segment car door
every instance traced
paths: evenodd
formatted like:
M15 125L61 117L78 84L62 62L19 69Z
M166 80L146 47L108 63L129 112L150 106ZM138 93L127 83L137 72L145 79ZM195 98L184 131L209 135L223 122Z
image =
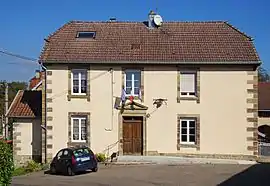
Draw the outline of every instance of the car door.
M61 158L63 155L63 150L60 150L55 157L56 158L55 163L55 167L58 173L59 172L61 171Z
M67 169L67 167L69 164L68 165L69 161L69 153L68 149L64 149L63 152L63 154L60 159L61 165L61 172L65 173Z

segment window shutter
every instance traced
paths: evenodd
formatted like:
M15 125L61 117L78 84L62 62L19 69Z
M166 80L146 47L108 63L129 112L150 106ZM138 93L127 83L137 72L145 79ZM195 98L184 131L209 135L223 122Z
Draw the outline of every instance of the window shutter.
M181 74L180 81L181 81L180 84L180 88L181 92L195 92L195 74L193 73L189 73L185 74Z

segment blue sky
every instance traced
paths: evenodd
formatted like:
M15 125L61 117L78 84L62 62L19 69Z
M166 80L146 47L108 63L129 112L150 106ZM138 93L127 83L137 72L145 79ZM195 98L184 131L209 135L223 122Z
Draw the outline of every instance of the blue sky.
M44 39L52 32L68 21L73 20L106 21L111 17L115 17L119 20L126 21L143 21L147 19L147 14L151 9L156 10L157 8L159 14L163 17L164 21L196 21L219 20L224 20L228 21L236 27L254 38L255 45L264 66L267 70L270 70L270 39L269 35L270 31L270 10L270 0L186 0L105 0L101 1L83 0L77 1L73 0L11 0L1 1L0 12L1 21L0 32L0 48L11 52L34 58L38 58L43 46ZM0 54L0 61L1 65L0 72L0 80L6 80L11 81L15 80L22 81L27 81L34 75L34 71L40 67L32 62L10 57Z

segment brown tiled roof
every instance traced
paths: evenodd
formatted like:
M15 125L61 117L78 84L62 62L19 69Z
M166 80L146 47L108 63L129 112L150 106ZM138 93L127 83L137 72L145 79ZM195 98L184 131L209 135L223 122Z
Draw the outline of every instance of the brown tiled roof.
M93 22L71 21L49 36L40 57L41 61L48 63L70 62L74 63L94 63L119 62L123 63L130 62L166 63L197 62L241 62L248 63L260 61L253 44L252 39L226 22L221 21L211 22L164 22L160 28L152 29L148 29L145 22ZM93 39L88 39L76 38L78 31L95 31L97 36Z
M36 76L32 78L29 82L29 89L33 89L34 87L38 85L38 82L39 84L42 79L42 76L43 72L39 72L39 76L41 77L37 78Z
M258 84L258 92L259 106L258 104L259 110L270 110L270 82L262 82Z
M41 117L41 107L42 97L41 91L27 91L19 90L12 103L8 111L7 116L10 117L28 117L32 118L37 117Z

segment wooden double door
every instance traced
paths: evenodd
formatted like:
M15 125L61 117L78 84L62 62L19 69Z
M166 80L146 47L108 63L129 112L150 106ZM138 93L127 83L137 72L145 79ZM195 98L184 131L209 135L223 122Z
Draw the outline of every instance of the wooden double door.
M143 155L143 121L142 117L123 117L123 154L126 155Z

